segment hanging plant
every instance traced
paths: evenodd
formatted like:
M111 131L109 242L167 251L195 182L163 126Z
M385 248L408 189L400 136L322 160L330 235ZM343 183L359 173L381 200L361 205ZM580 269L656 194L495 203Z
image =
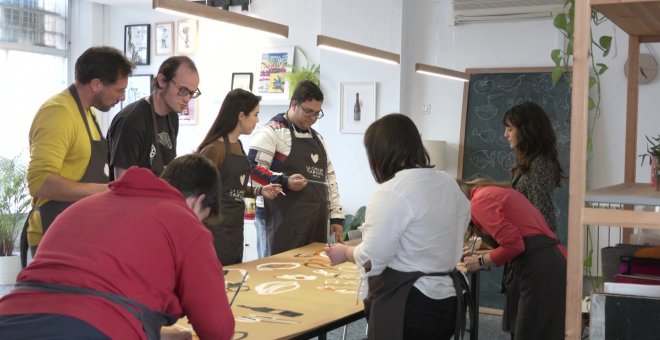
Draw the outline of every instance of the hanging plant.
M599 51L604 58L609 55L612 44L612 36L605 35L595 38L592 30L590 30L591 43L588 53L588 57L591 63L590 67L589 86L590 94L588 100L588 109L592 114L589 120L587 140L587 168L593 154L593 134L596 122L600 118L601 110L600 106L601 100L601 83L600 78L608 69L607 64L595 62L594 50ZM554 49L551 53L551 58L555 65L552 72L552 81L554 86L565 74L569 80L569 84L572 84L572 73L568 70L573 55L574 37L574 20L575 0L566 0L564 4L564 12L556 14L553 24L566 38L566 44L565 49ZM588 225L587 230L588 239L587 244L587 254L584 259L583 264L584 271L592 278L591 268L593 261L593 240ZM591 22L596 26L608 20L606 17L592 7L591 12ZM592 287L596 292L601 288L605 278L597 277L592 280ZM589 187L588 180L584 186Z
M589 78L589 88L591 93L588 99L588 108L593 114L589 123L587 143L587 160L591 159L593 148L592 138L595 125L601 113L600 105L601 99L601 87L600 76L604 74L608 69L607 65L603 63L596 63L594 56L594 47L605 57L609 55L611 48L612 40L612 36L605 35L595 38L592 30L590 31L591 43L588 53L589 60L591 61L591 70ZM558 13L555 17L553 22L554 26L563 34L566 39L566 45L565 49L554 49L551 53L551 58L555 65L552 72L552 80L554 86L565 73L569 78L569 83L571 83L571 73L569 71L570 62L573 55L574 33L574 20L575 0L565 0L564 12ZM606 17L596 10L592 8L591 13L591 22L596 26L608 20Z

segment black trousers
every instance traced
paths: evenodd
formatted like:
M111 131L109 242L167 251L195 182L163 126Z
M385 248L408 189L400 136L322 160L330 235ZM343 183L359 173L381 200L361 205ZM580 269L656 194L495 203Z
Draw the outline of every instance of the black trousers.
M69 316L54 314L20 314L18 315L4 315L0 316L0 339L7 340L41 339L58 340L109 340L110 338L94 327L83 321Z
M410 291L406 305L404 320L404 339L413 339L417 340L424 339L442 340L449 339L454 335L456 324L457 300L456 296L439 300L432 299L426 296L413 286Z

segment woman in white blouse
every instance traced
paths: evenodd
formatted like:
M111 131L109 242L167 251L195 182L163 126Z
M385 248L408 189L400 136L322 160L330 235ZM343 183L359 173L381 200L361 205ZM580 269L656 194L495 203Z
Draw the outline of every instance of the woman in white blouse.
M329 245L326 250L334 265L347 261L354 262L368 273L369 294L364 301L369 324L369 339L448 339L463 332L465 316L462 298L458 299L466 285L464 277L455 271L455 266L461 259L463 238L470 219L469 202L461 192L454 178L442 171L434 170L415 124L406 115L390 114L372 123L365 133L364 142L372 173L379 185L368 201L361 245L354 247L338 244Z

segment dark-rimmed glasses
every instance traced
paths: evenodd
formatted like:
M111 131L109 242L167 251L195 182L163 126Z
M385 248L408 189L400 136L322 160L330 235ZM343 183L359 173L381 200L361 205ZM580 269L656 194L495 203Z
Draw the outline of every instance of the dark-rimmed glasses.
M323 110L317 111L319 112L314 112L313 110L303 107L299 101L296 101L296 102L299 108L300 107L307 117L311 117L313 116L317 118L315 119L319 119L323 118L324 115Z
M192 91L187 88L186 87L177 85L175 81L171 79L169 81L173 83L174 85L178 90L178 95L182 97L190 96L192 100L193 99L198 97L202 94L200 90L198 89Z

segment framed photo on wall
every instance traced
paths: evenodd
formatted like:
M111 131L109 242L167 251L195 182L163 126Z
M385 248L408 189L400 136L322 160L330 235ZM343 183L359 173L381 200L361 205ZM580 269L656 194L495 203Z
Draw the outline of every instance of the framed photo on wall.
M241 88L248 91L252 91L253 81L253 73L232 73L232 78L231 89Z
M150 65L150 24L137 24L135 25L125 25L124 53L128 59L136 65Z
M155 44L154 42L155 50L155 55L172 55L174 52L174 22L170 21L171 22L159 22L154 24L155 38Z
M128 77L128 87L127 85L125 100L121 104L122 109L128 105L140 99L148 96L151 94L152 86L153 75L133 75Z
M198 99L196 98L190 100L188 104L188 108L182 112L178 113L179 119L179 123L185 125L193 125L197 124L198 118Z
M341 84L340 94L341 104L340 131L344 133L364 133L369 125L375 121L377 114L376 110L377 82L346 82Z
M284 104L288 101L289 95L289 85L284 76L285 73L290 72L294 61L294 47L281 47L267 50L261 53L259 63L259 74L257 82L257 90L256 94L261 95L264 101L276 101Z
M177 53L182 54L192 54L196 52L197 43L198 25L198 21L195 19L188 19L186 20L182 20L177 22L177 28L176 49Z

